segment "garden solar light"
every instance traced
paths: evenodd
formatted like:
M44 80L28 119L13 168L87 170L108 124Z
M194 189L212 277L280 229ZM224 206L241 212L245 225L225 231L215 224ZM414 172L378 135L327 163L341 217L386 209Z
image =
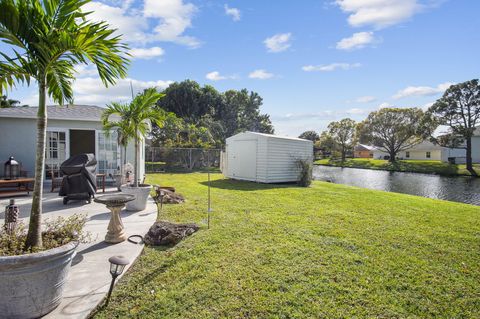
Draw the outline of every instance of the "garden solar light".
M109 258L110 266L110 273L112 277L112 279L108 294L107 297L106 304L107 306L113 289L116 278L123 273L125 266L129 264L129 260L122 256L113 256Z

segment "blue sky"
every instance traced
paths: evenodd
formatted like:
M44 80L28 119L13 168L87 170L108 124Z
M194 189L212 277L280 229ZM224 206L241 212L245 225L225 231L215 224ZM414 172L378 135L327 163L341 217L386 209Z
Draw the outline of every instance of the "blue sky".
M248 0L226 1L172 0L151 0L119 1L95 1L88 5L94 19L103 19L118 28L132 49L133 60L127 78L111 89L103 89L91 67L81 67L74 87L77 103L104 105L109 101L127 101L130 95L129 82L137 92L148 86L163 88L171 82L192 79L202 84L210 84L221 90L246 88L258 92L264 99L262 111L271 115L277 134L294 136L308 129L322 131L330 121L348 117L361 121L370 111L389 105L426 107L436 100L449 85L479 77L480 27L480 0L285 0L268 1ZM36 88L22 88L9 93L11 97L36 106ZM5 45L0 45L1 51L5 50Z

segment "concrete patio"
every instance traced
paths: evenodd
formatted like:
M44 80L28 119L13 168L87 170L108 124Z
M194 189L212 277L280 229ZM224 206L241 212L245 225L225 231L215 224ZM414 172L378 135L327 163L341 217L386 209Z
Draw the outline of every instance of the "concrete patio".
M79 245L69 274L64 293L64 297L59 307L43 318L87 318L92 311L100 304L107 294L111 280L108 258L115 255L123 255L131 261L130 266L143 250L143 245L134 244L127 241L113 245L103 242L106 232L110 217L110 212L105 205L96 203L87 204L82 201L72 201L63 206L62 198L56 193L50 193L49 189L45 189L43 201L43 219L61 216L69 216L76 213L87 214L88 220L85 228L91 235L91 242ZM144 236L156 218L156 204L150 199L145 211L135 212L130 212L123 210L121 214L127 236L138 234ZM27 225L31 206L31 195L14 197L19 207L22 218ZM0 198L1 217L0 224L3 225L4 213L4 207L9 203L9 198ZM105 194L115 193L117 188L107 188ZM97 196L104 195L100 191Z

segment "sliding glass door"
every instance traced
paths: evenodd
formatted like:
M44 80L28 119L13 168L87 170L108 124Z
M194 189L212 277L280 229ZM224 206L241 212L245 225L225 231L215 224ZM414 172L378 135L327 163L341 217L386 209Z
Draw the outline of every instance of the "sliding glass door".
M120 155L117 140L117 133L113 132L107 136L103 131L97 131L97 161L98 173L102 173L108 176L110 174L115 175L120 165Z

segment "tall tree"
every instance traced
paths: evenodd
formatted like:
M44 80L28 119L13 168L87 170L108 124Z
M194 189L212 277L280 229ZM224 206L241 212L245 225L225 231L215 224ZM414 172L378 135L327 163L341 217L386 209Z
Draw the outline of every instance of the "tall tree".
M323 131L320 135L318 140L314 145L317 151L321 152L322 156L329 156L335 151L336 145L335 141L329 133L328 131Z
M20 101L11 99L7 99L9 98L5 95L1 95L3 96L0 96L0 108L10 108L18 106L20 103Z
M478 78L477 79L450 86L446 91L441 98L436 101L429 109L427 113L432 116L437 123L441 125L447 125L450 129L451 133L439 138L434 140L443 146L446 146L466 149L466 165L468 170L473 174L475 174L472 163L472 138L475 133L476 128L480 123L480 87Z
M37 145L35 165L35 177L31 212L26 247L42 247L41 227L42 199L45 156L47 117L46 99L48 94L56 103L73 102L74 65L91 63L96 65L99 75L105 85L113 84L117 78L126 76L128 60L126 56L127 46L121 43L120 37L112 35L116 31L110 28L106 22L88 22L88 12L83 12L82 8L89 0L0 0L0 39L12 48L10 54L0 52L3 61L0 61L0 93L20 83L29 85L34 79L38 85L39 98L37 116Z
M320 137L318 133L312 130L308 131L306 131L300 134L299 137L300 138L310 140L315 143L316 142L320 139Z
M347 151L351 148L355 131L356 123L353 119L346 118L336 122L331 122L328 126L329 134L333 140L338 146L341 153L341 157L342 161L345 161Z
M163 92L165 96L157 102L157 106L168 112L172 112L186 121L193 124L210 111L210 109L215 102L207 98L206 96L214 98L215 93L209 88L203 90L197 82L190 80L186 80L181 82L176 82L169 85ZM208 95L204 94L208 91Z
M368 116L366 120L359 125L357 130L360 142L372 144L381 150L389 154L389 162L395 162L398 152L409 149L423 140L422 136L423 112L420 108L383 108L378 111L371 112Z
M245 89L239 91L235 90L229 90L223 93L218 92L214 87L207 85L202 87L195 81L188 80L171 84L168 88L164 90L165 97L157 103L158 107L175 114L189 124L194 124L200 127L207 128L214 139L216 147L221 147L225 142L226 138L239 132L248 130L265 133L273 133L274 131L272 124L268 115L260 113L260 108L262 104L262 99L257 92L250 92ZM162 136L161 130L154 128L155 136Z

